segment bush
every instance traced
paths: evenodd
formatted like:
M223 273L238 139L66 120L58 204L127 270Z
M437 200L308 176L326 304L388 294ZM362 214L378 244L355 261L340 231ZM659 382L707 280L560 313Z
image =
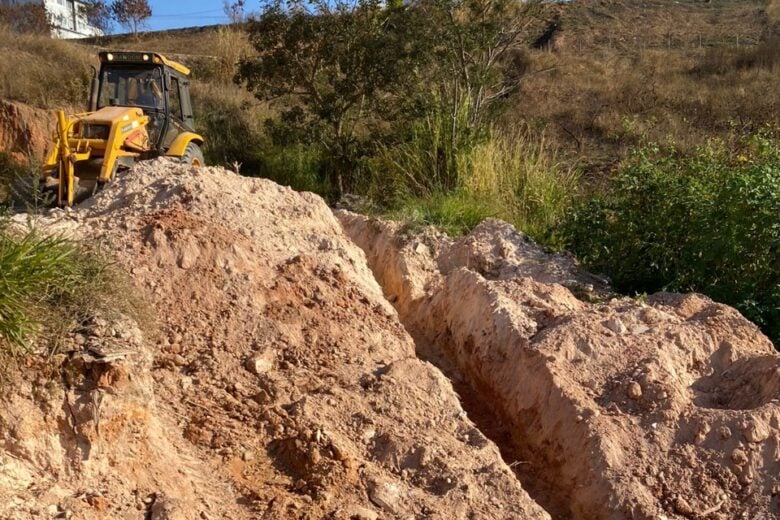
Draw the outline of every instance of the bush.
M88 318L98 314L109 315L116 312L126 312L139 317L141 308L128 289L129 283L98 254L62 237L41 235L34 230L20 233L9 230L7 221L0 221L0 322L0 355L17 355L29 351L29 339L44 332L50 345L56 346L63 334L75 329Z
M191 85L196 125L206 139L204 152L207 164L225 166L229 168L236 162L242 164L241 171L249 175L256 175L264 168L260 152L270 144L263 131L263 122L270 113L249 94L235 87L217 85L193 80Z
M49 36L51 31L51 24L46 10L44 5L35 3L28 3L19 5L0 5L0 25L6 26L15 32L27 34L36 34Z
M717 300L734 306L759 325L776 341L780 340L780 262L777 257L780 246L780 147L777 140L768 135L758 135L744 140L736 152L718 143L711 143L690 156L682 156L676 150L648 147L637 151L612 180L606 191L579 205L570 214L564 232L566 245L590 268L609 274L618 290L628 292L652 292L663 290L702 292Z

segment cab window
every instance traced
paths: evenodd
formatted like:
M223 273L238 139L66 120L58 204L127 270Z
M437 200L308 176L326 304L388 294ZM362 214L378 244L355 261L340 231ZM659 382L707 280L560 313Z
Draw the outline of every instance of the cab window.
M164 106L161 69L157 68L149 69L119 68L113 69L107 68L102 71L100 85L100 91L98 101L98 107L113 106L134 106L144 108L162 110Z
M169 94L171 115L181 121L183 121L183 116L180 92L179 81L176 77L172 76L170 78L170 89Z

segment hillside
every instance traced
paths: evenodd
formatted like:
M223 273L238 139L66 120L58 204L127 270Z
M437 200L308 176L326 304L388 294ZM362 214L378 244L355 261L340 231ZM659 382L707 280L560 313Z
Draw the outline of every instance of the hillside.
M710 138L732 139L736 135L750 133L767 125L780 125L780 92L774 87L780 76L780 35L773 6L763 1L655 1L638 3L605 1L579 2L560 8L552 18L552 28L540 49L531 53L531 70L543 71L529 76L505 118L507 124L522 119L547 130L565 150L589 169L609 168L632 147L648 142L662 143L671 142L687 151Z

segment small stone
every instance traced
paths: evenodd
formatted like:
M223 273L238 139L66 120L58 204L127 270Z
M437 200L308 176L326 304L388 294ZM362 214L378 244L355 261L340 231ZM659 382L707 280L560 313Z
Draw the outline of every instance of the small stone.
M618 334L624 334L627 330L626 326L623 323L617 316L613 316L613 317L603 322L603 325L610 330Z
M401 498L400 493L400 488L395 483L384 481L376 481L371 483L369 490L369 500L386 511L397 515L400 511L399 504Z
M634 381L632 381L628 386L627 390L627 394L630 399L636 400L641 399L643 394L642 389L640 384Z
M311 451L310 456L311 463L315 465L319 463L320 462L322 458L320 452L315 449Z
M768 439L770 435L769 427L762 421L756 418L754 418L744 425L743 433L748 442L755 443L759 443Z
M681 515L686 516L693 515L694 511L690 504L682 497L677 497L674 501L674 508L677 513Z
M731 459L734 464L738 466L741 466L747 463L749 459L745 451L740 448L735 448L731 454Z
M727 440L731 438L732 434L732 433L729 427L725 426L721 426L718 431L719 431L720 438L723 440Z
M275 357L274 353L271 349L267 349L248 358L245 363L246 369L255 374L260 375L271 371L274 367Z

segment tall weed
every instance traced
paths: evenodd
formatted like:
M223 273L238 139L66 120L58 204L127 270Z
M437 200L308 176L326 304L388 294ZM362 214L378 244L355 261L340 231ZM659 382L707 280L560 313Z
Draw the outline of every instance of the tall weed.
M144 313L128 282L101 256L66 238L39 233L33 228L23 232L17 229L10 230L7 220L0 219L0 358L6 355L14 356L27 352L31 338L47 332L47 345L56 346L64 334L76 328L86 319L96 314L127 313L139 318Z

